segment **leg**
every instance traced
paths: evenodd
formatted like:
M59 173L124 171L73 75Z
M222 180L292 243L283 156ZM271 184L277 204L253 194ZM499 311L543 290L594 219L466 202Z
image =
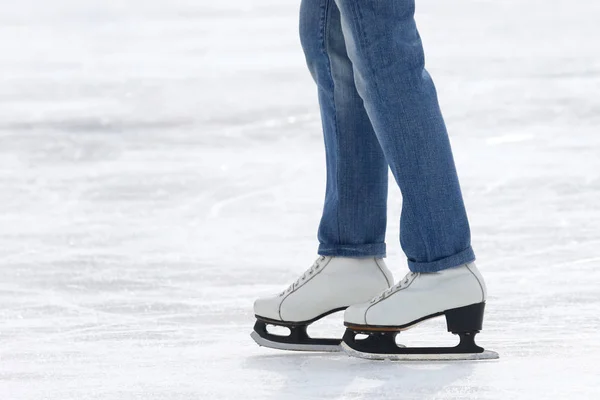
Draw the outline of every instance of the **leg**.
M401 244L408 258L410 269L415 272L434 272L471 262L475 257L470 244L470 230L446 128L439 107L434 85L424 66L423 48L414 20L414 0L335 0L341 12L343 31L349 56L352 61L356 85L391 169L403 195L401 222Z
M355 85L352 65L347 54L341 27L340 13L333 0L303 0L301 6L300 35L308 66L318 88L326 151L327 177L326 198L318 235L320 243L319 254L326 256L365 257L385 257L385 239L387 203L388 166Z
M306 331L307 326L329 314L345 309L351 305L368 301L393 283L392 275L381 258L385 255L385 242L387 187L387 164L359 95L355 89L352 65L347 55L341 28L340 15L333 0L303 0L301 10L301 38L308 65L318 87L327 157L327 187L324 211L319 230L320 256L316 263L285 290L277 295L258 299L253 306L257 321L252 337L260 345L279 349L302 350L339 351L341 339L329 339L311 338ZM288 336L280 336L267 330L269 325L285 326L291 331Z

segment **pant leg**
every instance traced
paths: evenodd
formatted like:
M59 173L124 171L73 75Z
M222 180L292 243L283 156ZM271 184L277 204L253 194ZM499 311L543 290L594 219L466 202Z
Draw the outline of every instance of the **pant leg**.
M385 239L387 210L388 166L355 85L352 65L348 57L341 28L340 14L333 0L303 0L301 5L300 36L309 69L317 85L326 152L327 178L324 209L318 232L320 255L356 257L386 256Z
M356 85L391 169L403 195L400 240L413 272L433 272L456 266L474 260L475 256L470 243L470 230L448 136L438 103L436 91L430 76L424 68L424 53L414 18L415 0L335 0L341 12L343 31L349 55L353 65Z

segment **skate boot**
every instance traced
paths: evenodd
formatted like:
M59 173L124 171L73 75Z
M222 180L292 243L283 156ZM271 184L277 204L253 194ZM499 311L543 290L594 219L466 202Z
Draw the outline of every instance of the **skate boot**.
M312 323L328 315L345 309L351 305L367 301L393 284L393 277L382 259L374 258L353 258L322 256L306 272L285 290L277 295L256 300L254 310L257 320L251 336L259 345L276 349L306 351L341 351L340 345L341 339L310 338L305 330ZM288 336L277 335L267 331L267 325L283 326L291 330Z
M350 355L363 358L382 360L473 360L499 358L497 353L485 350L475 344L474 337L482 328L485 303L487 295L485 283L474 262L435 273L410 273L397 284L366 303L349 307L345 313L346 332L343 338L342 348ZM460 343L455 347L401 347L396 344L396 336L402 331L412 328L420 322L443 315L446 319L448 331L460 336ZM368 335L363 339L358 339L358 335Z

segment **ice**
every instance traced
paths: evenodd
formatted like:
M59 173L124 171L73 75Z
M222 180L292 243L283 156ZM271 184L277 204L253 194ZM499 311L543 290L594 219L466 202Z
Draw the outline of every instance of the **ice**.
M159 399L600 399L600 100L599 3L591 0L418 1L418 20L449 128L473 229L473 242L490 290L485 326L478 343L501 354L499 362L393 364L352 359L343 355L285 353L257 347L249 336L253 324L252 303L256 297L278 292L312 264L316 250L315 235L324 193L324 158L315 91L304 64L297 34L298 1L262 0L204 1L190 0L23 0L3 2L0 13L0 398L4 400ZM395 188L390 195L389 265L398 278L407 270L397 239L400 196ZM405 334L410 343L432 345L452 342L441 321L433 321ZM340 334L339 316L317 328L331 335Z

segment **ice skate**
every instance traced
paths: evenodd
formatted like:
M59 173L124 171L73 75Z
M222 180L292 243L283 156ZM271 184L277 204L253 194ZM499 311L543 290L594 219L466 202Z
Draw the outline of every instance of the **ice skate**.
M253 306L257 320L251 337L261 346L285 350L308 351L340 351L341 339L311 338L307 333L307 326L328 315L346 309L349 305L365 302L393 284L393 278L382 259L372 258L321 257L316 260L313 266L285 290L279 294L272 297L258 299ZM290 331L289 336L276 335L267 330L268 325L287 327Z
M379 360L474 360L499 358L497 353L485 350L475 344L474 336L481 331L487 294L484 280L473 262L462 266L435 273L409 273L404 279L369 302L349 307L345 313L346 332L343 338L342 348L350 355L363 358ZM409 329L426 320L444 315L446 319L448 331L460 337L460 343L455 347L401 347L396 344L395 338L401 331ZM363 339L356 338L360 334L368 336Z

